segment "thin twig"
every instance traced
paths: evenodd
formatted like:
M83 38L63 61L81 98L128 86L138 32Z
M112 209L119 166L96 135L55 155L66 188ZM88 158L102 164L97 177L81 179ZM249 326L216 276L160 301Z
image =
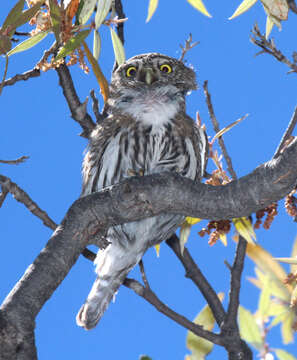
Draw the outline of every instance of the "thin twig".
M96 118L96 122L99 123L104 119L104 116L100 113L99 108L99 102L95 94L95 92L96 91L92 90L90 91L90 95L92 99L92 109L94 114Z
M150 288L145 287L135 279L126 278L123 284L127 287L133 290L135 293L143 298L156 308L157 310L185 328L191 331L198 336L202 337L218 345L223 345L222 340L219 335L213 333L209 331L203 329L203 327L192 322L183 316L177 313L170 308L162 302Z
M0 195L0 207L1 207L8 193L11 193L16 200L24 205L32 214L36 216L41 220L42 220L43 224L53 230L55 230L58 225L49 217L49 215L36 204L25 191L7 177L0 174L0 184L2 188L2 192ZM96 254L86 248L83 250L82 255L88 259L94 261Z
M15 30L14 35L19 36L31 36L30 32L22 32L16 31Z
M292 70L289 72L296 72L297 74L297 65L295 61L291 62L281 51L277 49L273 40L274 39L271 39L267 40L265 36L266 35L262 35L257 24L254 27L252 31L253 36L250 37L251 42L258 46L262 49L261 53L265 52L273 56L279 61L286 64Z
M0 96L2 92L2 90L4 86L5 81L8 69L8 64L9 58L7 54L5 54L5 67L3 76L0 86Z
M237 316L239 304L239 298L241 283L241 277L244 266L245 254L246 253L247 241L239 234L239 239L236 250L236 253L233 265L231 269L231 277L230 286L229 303L227 312L227 316L225 320L222 329L222 333L224 330L229 331L229 329L237 329Z
M281 140L273 157L273 158L277 158L280 154L284 147L286 143L290 138L294 129L295 129L297 121L297 105L294 110L294 112L287 128Z
M192 34L190 33L188 38L185 42L185 46L181 45L180 46L182 53L179 59L179 61L183 61L185 56L187 52L200 43L198 42L193 42L192 38Z
M57 74L58 72L60 86L62 87L64 96L67 102L71 112L73 119L79 123L83 130L81 136L88 138L92 130L94 129L95 125L91 117L87 112L86 108L87 102L81 103L75 89L70 72L68 68L65 64L61 64L60 66L56 68Z
M289 7L293 13L294 12L296 15L297 13L297 8L296 4L294 0L287 0Z
M20 158L13 160L0 160L0 163L7 164L14 164L16 165L22 163L28 159L29 159L29 156L21 156Z
M115 10L118 16L118 19L124 19L126 18L123 8L121 0L115 0ZM125 40L124 35L124 22L118 22L117 25L117 33L123 45L124 45Z
M206 300L212 311L218 325L221 325L225 318L226 314L221 302L216 293L212 287L204 276L196 263L195 263L186 247L185 246L183 254L181 254L178 237L174 234L170 239L166 241L167 245L172 249L175 254L184 266L186 273L186 277L192 280L194 284L198 287L200 291Z
M145 271L144 267L143 260L140 260L139 265L140 270L143 282L146 288L150 288L150 287Z
M30 79L30 78L39 77L40 75L41 74L39 69L34 68L34 69L28 71L21 74L17 74L14 76L10 78L5 81L4 82L3 86L9 86L13 85L17 82L22 80L24 81Z
M204 82L203 86L209 113L214 129L216 133L220 131L220 128L217 120L215 115L211 99L211 96L208 90L208 81L204 81ZM218 139L220 147L227 164L227 168L231 176L234 180L237 178L236 174L233 168L232 161L227 151L224 141L222 137Z

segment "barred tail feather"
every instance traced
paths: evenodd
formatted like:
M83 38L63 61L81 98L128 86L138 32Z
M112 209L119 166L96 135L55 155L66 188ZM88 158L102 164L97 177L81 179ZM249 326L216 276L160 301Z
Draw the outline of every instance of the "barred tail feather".
M77 324L87 330L89 330L95 327L103 315L109 304L115 295L118 289L125 279L125 278L128 273L141 259L146 249L140 249L139 246L134 246L130 243L130 248L123 248L122 246L115 244L110 244L108 248L102 251L99 251L95 262L97 264L96 271L98 276L84 304L79 311L76 318Z

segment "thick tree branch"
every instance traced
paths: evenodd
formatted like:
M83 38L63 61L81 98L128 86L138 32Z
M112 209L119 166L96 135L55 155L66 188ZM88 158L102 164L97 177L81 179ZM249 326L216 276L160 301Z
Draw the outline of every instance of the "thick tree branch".
M87 102L81 103L76 92L71 76L70 72L68 68L65 64L61 64L60 66L56 68L59 78L59 83L63 90L63 93L67 102L71 112L72 118L79 123L83 130L81 136L88 138L92 130L94 129L95 125L91 117L87 112L86 108Z
M65 277L85 247L91 243L104 244L96 240L104 235L106 230L110 226L128 222L163 213L182 214L200 218L219 219L246 216L282 198L292 190L296 184L297 178L297 139L295 139L278 157L260 166L250 174L240 179L223 186L213 186L197 183L173 173L156 174L148 176L133 177L112 187L79 199L72 205L61 224L56 230L46 246L11 292L7 297L1 307L0 320L0 347L3 354L11 354L3 359L14 359L16 348L19 352L19 358L31 360L35 358L31 352L30 357L26 355L27 344L34 345L34 319L44 304ZM12 327L16 335L10 336Z
M41 76L39 75L41 74L39 69L34 68L34 69L28 71L21 74L17 74L14 76L4 81L3 86L10 86L15 84L16 82L21 81L25 81L31 78L37 77Z

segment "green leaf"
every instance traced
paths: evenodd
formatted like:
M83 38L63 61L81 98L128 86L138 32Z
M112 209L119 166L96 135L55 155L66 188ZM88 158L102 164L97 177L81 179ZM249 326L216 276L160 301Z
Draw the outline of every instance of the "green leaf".
M80 12L79 19L79 24L85 24L89 19L93 12L94 11L97 0L84 0L84 4Z
M294 340L294 331L292 327L293 326L295 314L294 314L292 310L289 314L289 315L282 323L281 329L282 339L284 344L292 343Z
M58 43L60 42L60 30L61 16L60 7L53 1L55 0L49 0L50 10L50 15L53 28L53 31L55 35L55 37Z
M270 280L269 276L266 276L265 279L262 290L260 295L258 308L259 310L259 312L263 319L268 316L268 313L270 305L270 297L271 293Z
M257 0L244 0L238 7L233 14L229 19L230 20L242 14L248 10L255 4Z
M152 358L146 355L141 355L139 358L139 360L152 360Z
M116 61L119 66L123 63L125 62L125 53L124 48L121 41L115 31L110 27L110 30L113 47Z
M113 0L98 0L97 7L97 9L95 19L95 25L96 29L98 29L105 19L108 14L111 7L112 1Z
M7 16L3 24L2 29L3 30L7 29L7 27L12 26L10 27L15 28L14 24L15 22L22 13L22 11L24 7L25 0L19 0L15 6L12 9ZM12 33L11 37L13 35Z
M101 39L99 34L98 31L95 30L94 32L93 47L93 55L96 60L100 59L99 58L101 47Z
M274 351L279 359L280 360L297 360L297 358L291 354L286 351L285 351L281 349L274 349Z
M89 34L91 30L89 29L80 32L73 37L69 39L66 43L60 50L55 59L56 60L58 60L70 54L77 48L81 45L84 40Z
M187 0L191 5L203 14L209 17L212 17L207 10L205 6L202 1L203 0Z
M17 19L14 24L14 25L16 28L25 24L35 16L35 15L39 10L43 4L43 1L40 1L30 8L23 12L21 14Z
M146 22L149 22L156 10L158 5L158 0L150 0L149 3L148 9L148 13L147 17Z
M239 320L239 326L241 337L257 349L260 350L262 347L263 340L262 339L260 330L256 322L255 318L250 311L246 309L243 306L239 306L239 310L238 314Z
M9 56L16 53L24 51L33 47L37 44L43 39L47 36L49 31L43 31L45 32L40 32L33 36L27 39L20 43L14 48L7 53L8 57Z

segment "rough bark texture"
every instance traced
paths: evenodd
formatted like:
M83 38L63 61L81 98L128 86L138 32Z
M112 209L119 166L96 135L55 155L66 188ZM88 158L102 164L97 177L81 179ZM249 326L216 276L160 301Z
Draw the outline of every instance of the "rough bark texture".
M36 359L36 354L34 334L35 318L42 307L62 281L76 261L83 249L90 243L105 244L101 238L108 226L136 220L165 212L181 214L208 219L223 219L235 217L246 216L282 198L295 187L297 180L297 138L278 158L261 165L250 174L225 186L214 187L209 185L195 183L176 174L165 173L142 177L135 177L99 193L95 193L79 199L71 206L64 219L40 254L29 268L4 301L0 309L0 360L12 360L16 359L29 360Z

